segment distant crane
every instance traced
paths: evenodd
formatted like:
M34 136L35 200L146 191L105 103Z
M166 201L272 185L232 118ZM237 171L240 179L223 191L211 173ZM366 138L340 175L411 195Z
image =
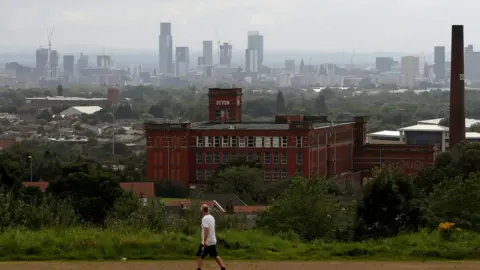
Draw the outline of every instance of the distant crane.
M46 66L48 76L46 77L50 78L52 77L51 62L51 56L50 58L52 44L51 43L54 30L54 26L50 29L47 28L48 49L47 62L47 68Z

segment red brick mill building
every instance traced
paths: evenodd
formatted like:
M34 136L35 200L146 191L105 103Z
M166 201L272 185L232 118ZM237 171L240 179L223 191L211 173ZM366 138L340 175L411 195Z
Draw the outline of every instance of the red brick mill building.
M263 179L267 182L280 181L297 174L307 178L317 175L332 178L357 187L361 184L363 176L367 175L374 167L385 164L401 169L406 173L413 173L425 166L429 166L434 162L435 152L434 146L404 145L366 145L366 124L363 117L355 117L353 121L331 122L324 116L290 115L276 115L273 122L250 122L242 121L242 88L227 89L213 88L209 90L209 120L204 122L190 123L156 123L150 122L145 124L147 140L147 178L152 181L169 180L194 189L202 189L208 179L219 165L241 157L248 161L261 160Z

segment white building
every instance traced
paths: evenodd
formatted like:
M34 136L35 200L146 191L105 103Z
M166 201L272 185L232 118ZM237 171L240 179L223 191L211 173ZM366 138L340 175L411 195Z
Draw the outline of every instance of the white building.
M415 84L416 79L420 78L420 74L419 57L413 56L405 56L401 58L401 70L403 77L403 81L402 86L410 88L413 88Z
M63 117L74 116L78 116L83 114L87 114L87 115L95 113L103 109L99 106L75 106L61 112L60 115Z

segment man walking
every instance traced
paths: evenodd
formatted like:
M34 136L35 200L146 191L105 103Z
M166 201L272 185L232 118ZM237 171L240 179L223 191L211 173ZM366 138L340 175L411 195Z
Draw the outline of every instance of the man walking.
M226 269L224 264L222 260L218 255L216 247L217 242L216 238L215 229L215 220L213 216L209 212L209 207L204 204L200 209L203 216L201 224L202 230L202 244L200 245L196 254L197 258L197 270L201 270L202 265L204 257L208 255L215 260L222 270Z

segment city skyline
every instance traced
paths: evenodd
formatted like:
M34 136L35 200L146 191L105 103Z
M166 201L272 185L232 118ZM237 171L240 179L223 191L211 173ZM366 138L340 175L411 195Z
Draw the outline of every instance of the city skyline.
M0 15L0 22L5 31L0 37L0 47L5 48L18 46L47 47L46 28L56 25L52 45L59 50L75 44L104 46L112 48L151 50L158 49L159 22L172 22L172 31L174 38L174 46L188 46L193 51L201 51L203 39L231 43L235 50L247 50L246 32L253 30L261 32L265 39L265 51L282 51L287 50L329 52L347 52L354 49L358 52L430 52L433 45L445 46L449 50L449 39L448 30L451 24L461 23L465 25L466 44L480 44L480 38L473 34L480 30L474 10L477 3L457 7L452 11L449 0L419 1L407 0L402 2L373 0L366 1L325 1L302 0L296 5L304 8L293 10L288 3L268 0L220 3L212 0L196 1L189 0L175 1L161 1L141 0L134 3L123 1L97 1L87 0L80 3L69 3L53 0L46 0L41 3L28 0L16 2L7 2ZM422 31L418 23L420 19L428 22L428 31ZM374 36L366 33L375 28ZM106 12L117 15L105 17ZM88 32L88 36L78 34ZM236 20L231 20L234 13ZM339 12L325 12L330 10Z

